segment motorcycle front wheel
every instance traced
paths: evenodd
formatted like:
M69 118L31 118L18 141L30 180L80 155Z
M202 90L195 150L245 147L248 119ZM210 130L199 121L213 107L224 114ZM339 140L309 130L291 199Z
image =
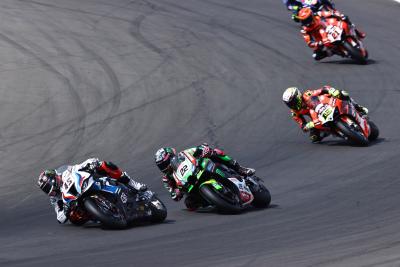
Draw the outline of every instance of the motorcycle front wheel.
M202 197L217 207L218 211L225 213L230 213L234 214L242 211L242 209L239 197L236 192L231 189L227 187L224 187L224 193L219 190L215 189L211 184L205 184L200 187L199 191Z
M106 196L101 194L95 194L97 195L92 195L88 197L84 200L84 205L87 211L104 225L105 227L110 228L119 229L126 228L128 224L126 218L123 213L122 209L113 201Z
M368 146L369 142L367 138L360 132L354 129L352 129L352 127L343 121L339 120L335 122L335 125L338 130L347 137L347 139L357 145L362 146Z

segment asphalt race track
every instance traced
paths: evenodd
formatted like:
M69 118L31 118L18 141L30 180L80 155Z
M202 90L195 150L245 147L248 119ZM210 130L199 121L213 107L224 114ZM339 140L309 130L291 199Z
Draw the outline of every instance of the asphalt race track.
M400 163L399 115L400 109L399 3L388 0L336 0L337 8L350 16L368 35L365 41L371 60L367 66L354 65L350 60L335 57L316 63L281 1L257 0L1 0L0 5L0 203L0 266L256 266L400 266ZM41 169L82 161L93 156L113 161L156 191L169 209L167 221L161 225L143 226L121 231L104 230L94 225L79 227L58 224L46 196L34 185ZM245 165L254 167L272 192L272 208L236 215L203 214L185 211L183 202L173 202L162 187L159 172L153 161L154 152L161 146L174 146L181 149L204 142L220 147ZM348 90L357 101L369 108L371 117L381 130L381 138L368 148L351 147L341 140L330 138L314 146L289 117L289 111L280 100L285 87L315 88L325 84Z

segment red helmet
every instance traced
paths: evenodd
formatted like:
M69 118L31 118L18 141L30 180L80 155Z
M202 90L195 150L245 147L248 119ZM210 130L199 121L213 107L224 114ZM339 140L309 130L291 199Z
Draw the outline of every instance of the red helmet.
M308 27L312 27L316 22L315 18L311 9L307 7L308 8L302 8L298 13L297 17L299 21L300 21L303 26Z

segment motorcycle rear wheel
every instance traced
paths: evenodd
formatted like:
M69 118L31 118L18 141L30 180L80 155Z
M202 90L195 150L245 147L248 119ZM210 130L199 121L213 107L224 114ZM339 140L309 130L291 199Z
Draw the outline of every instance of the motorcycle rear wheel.
M254 198L252 205L257 208L266 208L270 205L271 199L271 195L269 191L263 184L259 184L259 190L255 192L252 191Z
M343 44L343 46L347 51L350 55L351 58L359 63L363 65L367 64L367 58L363 56L361 50L357 48L352 46L349 42L345 41Z
M127 227L128 223L120 207L107 197L108 196L98 194L100 195L94 195L87 197L84 201L84 205L87 211L98 220L107 228L122 229Z
M226 196L223 195L211 185L207 184L202 185L199 190L200 191L200 195L204 198L209 202L215 205L220 212L227 213L235 214L240 212L243 210L240 204L239 196L236 197L236 199L232 198L228 200ZM236 192L231 192L235 197ZM224 189L230 190L232 190L228 188Z
M379 135L379 130L377 126L371 121L369 121L370 129L370 134L368 138L369 141L373 141L377 139Z
M362 146L368 146L369 142L367 138L361 133L350 128L350 126L346 123L340 120L339 120L335 122L336 128L341 132L352 142L357 145Z

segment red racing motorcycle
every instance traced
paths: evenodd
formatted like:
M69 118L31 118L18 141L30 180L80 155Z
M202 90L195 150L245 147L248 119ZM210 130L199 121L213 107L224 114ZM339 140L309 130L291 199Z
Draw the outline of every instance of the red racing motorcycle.
M310 113L311 117L315 124L315 128L328 133L342 138L360 146L367 146L372 141L377 139L379 135L379 128L365 115L360 114L356 109L351 101L342 100L326 95L321 95L314 100L314 107Z
M332 17L325 20L326 29L325 27L326 36L326 40L324 40L324 45L334 53L343 57L351 58L361 64L367 64L368 53L362 42L355 32L354 27L350 25L345 21Z

